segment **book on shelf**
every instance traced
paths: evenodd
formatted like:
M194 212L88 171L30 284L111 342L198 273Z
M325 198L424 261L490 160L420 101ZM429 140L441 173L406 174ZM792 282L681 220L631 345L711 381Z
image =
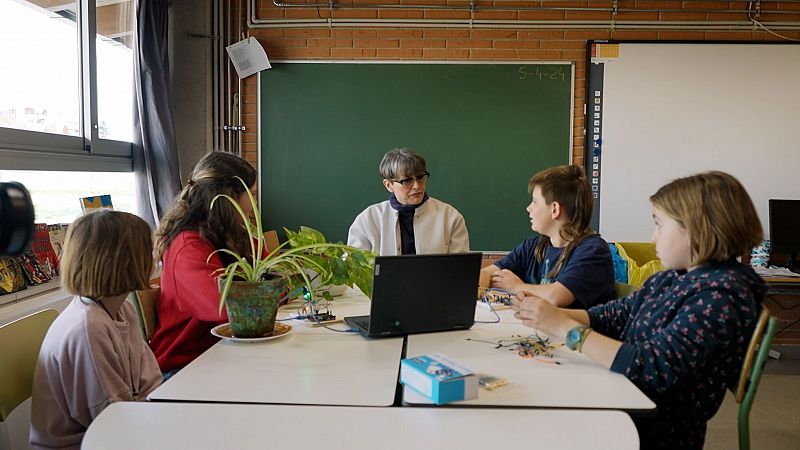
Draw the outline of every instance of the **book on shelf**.
M40 264L36 254L31 250L29 250L16 258L22 269L25 283L29 286L35 286L46 282L52 279L54 275L52 266L47 267Z
M57 258L60 261L64 241L68 224L48 224L48 230L51 244L53 248Z
M109 193L104 195L100 195L94 196L84 197L80 199L81 207L84 214L93 210L100 209L113 209L113 205Z
M48 225L43 223L37 223L35 226L34 238L31 245L31 249L34 253L39 263L44 269L50 273L50 278L58 274L59 258L51 242L50 234Z
M11 257L0 257L0 295L16 292L27 288L22 268L17 260Z

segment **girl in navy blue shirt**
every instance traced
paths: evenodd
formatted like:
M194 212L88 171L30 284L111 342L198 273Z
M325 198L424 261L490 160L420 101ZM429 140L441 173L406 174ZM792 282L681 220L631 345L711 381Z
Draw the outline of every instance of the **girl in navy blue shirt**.
M526 209L529 215L532 229L539 234L525 240L500 261L481 270L480 287L500 288L515 293L526 292L546 300L557 306L584 309L603 302L613 297L615 281L611 254L607 243L590 228L593 206L590 186L581 166L572 165L549 168L536 174L529 180L528 189L532 200Z
M597 362L627 377L658 405L656 417L635 418L642 448L703 448L707 422L719 409L727 388L735 386L765 291L764 283L749 267L737 262L736 257L748 253L762 238L761 225L750 197L737 179L723 172L708 172L672 181L650 197L655 228L653 235L659 257L668 270L655 274L634 294L584 311L559 309L534 296L524 295L515 300L513 307L523 323L554 336L565 336L567 347L584 353Z

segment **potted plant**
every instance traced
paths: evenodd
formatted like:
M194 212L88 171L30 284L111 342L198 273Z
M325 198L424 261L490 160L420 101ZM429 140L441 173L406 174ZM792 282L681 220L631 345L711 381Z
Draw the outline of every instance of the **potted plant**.
M302 290L306 292L306 299L313 301L312 277L322 285L339 285L356 286L369 297L371 293L374 255L370 252L354 248L341 243L329 243L319 231L303 226L296 232L285 229L288 239L286 243L267 253L260 213L254 197L243 180L238 179L245 187L255 218L248 217L236 200L225 194L218 195L211 201L211 209L220 197L230 202L239 214L251 241L251 252L247 255L241 255L229 249L216 250L234 257L234 262L218 270L220 282L220 314L224 305L227 309L232 334L236 337L245 338L268 336L274 328L278 306L284 298Z

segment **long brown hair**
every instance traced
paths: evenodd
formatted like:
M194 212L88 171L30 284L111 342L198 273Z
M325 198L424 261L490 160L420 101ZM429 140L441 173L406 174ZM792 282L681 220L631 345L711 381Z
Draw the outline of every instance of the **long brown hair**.
M697 265L712 261L723 261L749 253L762 239L762 227L751 198L738 180L729 174L717 170L677 179L663 186L649 198L651 203L679 223L689 233L692 264Z
M218 194L226 194L236 199L243 193L245 188L236 177L242 178L248 187L256 184L257 172L247 161L231 153L213 152L207 154L198 162L185 186L175 199L172 206L162 219L156 235L156 255L160 260L169 245L179 233L189 230L198 231L200 235L211 242L215 249L227 248L243 255L249 250L249 238L234 207L227 201L217 201L211 210L211 200ZM220 253L223 263L227 263L228 254Z
M559 229L560 237L568 242L551 271L546 276L550 278L555 278L580 241L594 233L590 225L593 208L593 202L590 186L583 169L576 165L564 165L546 169L535 174L528 182L528 192L532 195L534 188L539 187L547 205L558 201L562 212L570 220ZM534 250L537 261L541 263L545 258L547 249L551 242L549 236L541 235Z

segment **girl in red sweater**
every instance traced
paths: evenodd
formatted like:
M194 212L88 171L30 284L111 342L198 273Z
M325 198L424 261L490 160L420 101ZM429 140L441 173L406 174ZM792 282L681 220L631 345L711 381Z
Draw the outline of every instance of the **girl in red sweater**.
M234 207L228 202L218 202L210 209L211 199L220 194L226 194L238 200L241 207L252 214L252 209L243 185L236 177L243 179L256 198L257 171L246 161L236 155L220 152L212 152L203 157L197 164L183 189L161 221L156 237L156 252L163 264L160 281L161 291L158 309L158 324L150 344L166 379L215 344L219 340L209 333L214 326L228 321L226 312L218 313L219 293L215 271L231 262L228 255L222 252L211 254L218 249L227 248L242 254L249 253L249 238Z

